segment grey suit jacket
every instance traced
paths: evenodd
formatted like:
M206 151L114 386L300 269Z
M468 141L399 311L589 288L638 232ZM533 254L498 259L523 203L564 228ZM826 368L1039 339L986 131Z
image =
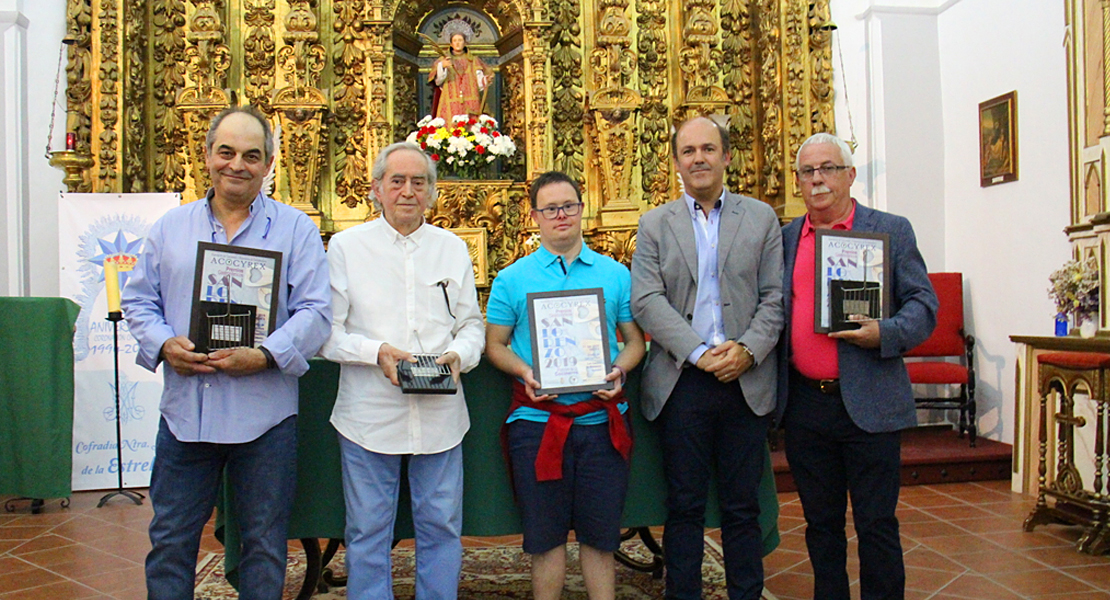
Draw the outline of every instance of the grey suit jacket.
M782 283L782 237L775 212L768 204L748 197L726 192L719 221L718 277L726 338L746 345L753 353L757 364L739 378L747 403L758 416L770 413L775 407L776 366L777 358L773 351L783 326ZM640 406L648 420L656 419L671 394L680 375L687 356L703 342L691 325L698 284L697 250L693 223L685 201L681 198L650 211L640 219L636 249L632 262L632 291L631 306L635 320L651 337L650 351L645 362Z
M840 340L837 345L842 397L850 417L862 429L872 433L896 431L917 425L912 391L902 355L925 341L935 328L938 301L929 279L925 263L918 249L912 225L903 217L871 209L857 203L853 231L888 233L891 244L890 262L892 293L892 316L880 323L880 348L868 350ZM779 348L778 421L787 407L790 355L790 327L795 326L813 327L811 323L791 324L793 271L805 216L796 219L783 228L785 263L783 284L786 322Z

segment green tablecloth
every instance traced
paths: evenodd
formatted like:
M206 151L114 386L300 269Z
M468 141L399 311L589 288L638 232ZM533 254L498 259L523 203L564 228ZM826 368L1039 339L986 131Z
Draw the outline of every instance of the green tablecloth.
M43 499L71 496L74 383L73 330L80 307L69 299L60 298L0 297L0 344L5 350L0 365L0 494Z
M464 484L463 534L470 536L494 536L520 533L519 513L513 501L507 469L501 455L499 433L509 402L512 379L493 367L484 356L479 366L462 377L471 421L471 429L463 440ZM300 413L298 421L298 482L295 502L288 538L343 538L345 515L337 434L329 421L338 386L339 364L313 358L310 371L300 380ZM641 372L638 367L629 376L626 388L635 443L629 489L622 521L624 527L661 526L665 520L665 487L660 447L656 428L644 419L638 405ZM768 450L760 495L765 555L777 547L779 540L777 528L778 506L772 469ZM217 536L225 542L228 577L234 581L239 555L239 536L236 524L228 517L226 527L217 522ZM401 497L394 536L400 540L414 537L406 480L403 476ZM715 491L711 491L707 515L707 527L719 527L719 512ZM221 506L225 513L231 506L226 500Z

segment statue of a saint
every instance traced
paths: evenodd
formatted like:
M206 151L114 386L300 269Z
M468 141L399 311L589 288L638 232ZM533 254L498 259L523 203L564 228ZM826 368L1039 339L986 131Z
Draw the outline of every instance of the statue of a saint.
M450 34L450 55L441 57L435 62L428 78L436 86L432 112L433 116L442 118L449 123L454 115L480 115L484 110L485 91L488 81L488 68L479 58L470 55L468 48L469 36L465 31L456 31Z

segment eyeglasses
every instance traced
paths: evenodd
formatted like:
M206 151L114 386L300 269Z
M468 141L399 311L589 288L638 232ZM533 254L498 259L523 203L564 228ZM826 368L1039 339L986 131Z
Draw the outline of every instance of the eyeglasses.
M819 172L822 177L829 177L841 171L852 168L849 166L826 165L816 168L805 167L796 172L800 180L805 181L811 181L815 173Z
M541 213L545 219L551 220L557 218L560 211L568 217L572 217L577 216L580 212L584 203L582 201L561 206L549 206L542 209L533 209L537 212Z

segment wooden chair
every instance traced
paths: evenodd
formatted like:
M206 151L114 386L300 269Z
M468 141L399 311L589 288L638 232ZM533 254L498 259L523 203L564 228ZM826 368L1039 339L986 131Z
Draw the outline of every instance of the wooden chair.
M918 410L959 410L959 437L968 432L970 446L975 447L977 438L974 360L974 337L965 333L964 320L962 273L930 273L929 277L939 299L936 328L931 336L923 343L904 356L931 359L919 361L905 361L912 384L958 386L958 395L942 397L915 397ZM951 362L950 358L956 358L958 362Z

